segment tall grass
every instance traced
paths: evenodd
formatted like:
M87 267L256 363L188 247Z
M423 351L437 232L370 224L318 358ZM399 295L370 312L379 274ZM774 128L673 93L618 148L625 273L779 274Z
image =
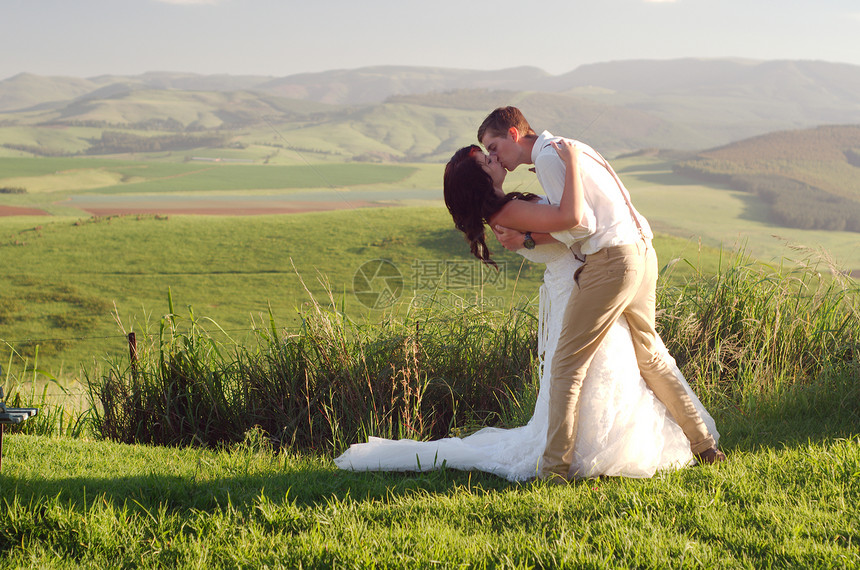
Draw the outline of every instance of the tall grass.
M534 392L536 341L534 318L525 310L483 311L478 307L424 309L389 315L377 323L358 324L348 319L332 299L329 308L313 302L302 315L302 330L295 334L280 333L272 317L253 326L253 343L218 342L193 315L181 319L172 309L144 350L135 371L121 363L90 379L96 433L123 442L211 446L240 441L249 430L258 427L278 446L325 452L338 451L369 436L424 439L442 437L477 425L517 423L528 417ZM808 414L860 418L860 327L857 284L836 274L821 276L816 265L774 267L755 262L740 253L731 255L716 275L699 275L682 286L663 286L659 292L659 323L670 350L702 399L713 411Z
M90 432L90 410L84 401L76 403L62 382L48 372L38 367L38 350L32 362L11 348L9 358L5 365L0 365L0 399L8 408L35 408L39 410L37 415L22 423L6 425L4 429L9 433L23 433L35 435L60 435L72 437L79 437ZM49 386L57 389L66 397L59 399L49 396ZM38 382L39 378L45 382Z
M447 436L451 430L501 421L511 410L510 403L522 387L530 384L536 342L533 316L517 308L506 314L481 310L479 306L454 309L439 306L407 312L404 317L389 315L377 323L355 323L339 310L313 302L302 316L302 328L295 334L280 333L272 317L253 326L254 340L247 344L218 340L192 315L180 318L173 310L160 322L159 334L143 345L135 369L122 363L88 379L94 407L94 428L100 436L124 442L213 446L242 440L248 430L259 427L279 446L329 452L370 436L423 439ZM214 333L218 326L208 322Z
M798 264L773 266L754 261L741 251L733 253L715 275L699 275L679 287L667 286L658 291L659 321L663 338L682 369L706 400L713 405L728 405L742 412L769 406L775 411L800 404L808 411L829 414L846 412L860 418L860 291L857 282L844 277L823 252L797 247L804 257Z

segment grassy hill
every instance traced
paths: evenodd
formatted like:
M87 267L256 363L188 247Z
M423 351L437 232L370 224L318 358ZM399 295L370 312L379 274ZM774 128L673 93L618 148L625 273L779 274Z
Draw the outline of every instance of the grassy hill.
M544 80L550 75L536 67L522 67L491 71L422 67L396 66L379 66L348 70L335 70L316 73L303 73L273 80L259 85L257 90L292 98L307 99L329 103L350 105L380 103L392 96L431 92L441 92L465 88L478 88L494 90L512 89L517 90L528 89L531 84Z
M339 159L437 161L454 146L473 139L474 127L490 109L501 104L518 104L538 127L573 136L583 136L608 155L655 147L694 150L713 147L776 130L820 125L860 123L860 67L825 62L690 60L613 62L583 66L565 75L551 76L534 67L487 71L414 67L378 67L295 75L283 78L156 73L125 77L107 76L85 79L39 77L22 74L0 82L0 153L13 156L16 151L42 156L87 151L92 133L69 134L62 140L42 134L42 130L83 126L132 132L139 136L162 136L166 132L188 134L206 132L217 134L217 140L187 142L186 148L223 147L272 136L270 124L293 134L296 147L320 149ZM460 126L465 112L469 126ZM22 126L37 130L21 132Z
M592 145L611 155L624 153L647 147L674 148L698 148L706 144L707 136L690 129L680 123L674 123L644 111L619 105L613 105L583 96L557 93L472 90L459 90L451 92L392 97L387 103L405 103L415 107L440 110L451 109L462 109L470 111L470 129L461 135L464 142L474 142L476 129L489 110L502 105L514 105L520 108L536 131L549 130L553 133L586 140Z
M43 339L63 338L62 329L90 330L98 313L100 332L114 328L104 304L118 298L147 310L163 305L167 286L193 306L227 307L247 290L257 290L261 300L284 283L289 259L338 260L330 266L314 262L300 268L303 275L325 273L340 292L367 255L396 259L408 272L414 259L465 259L465 250L433 249L425 240L450 226L438 199L441 165L455 149L474 140L476 127L489 108L510 102L523 108L536 128L581 137L608 154L642 147L700 145L717 131L697 132L688 125L709 119L708 97L732 99L730 90L688 98L679 77L675 96L700 110L680 122L663 118L637 94L581 83L566 93L509 90L463 89L439 93L401 94L378 104L344 106L248 91L229 91L231 78L156 74L125 83L113 77L91 79L89 84L21 76L0 83L0 95L31 82L36 99L54 97L50 88L37 95L43 84L72 99L0 114L0 189L0 206L40 208L55 216L0 219L0 260L6 268L4 334L12 340ZM782 260L788 246L773 235L789 236L792 242L825 248L850 270L860 269L856 238L859 199L860 127L844 125L775 133L701 152L695 159L683 161L683 153L634 153L613 162L630 187L638 206L660 232L678 237L688 248L742 245L756 258ZM406 209L323 213L289 217L219 219L171 216L170 222L150 216L90 220L74 199L99 195L118 200L142 197L153 200L192 196L195 200L298 193L310 195L334 188L347 194L346 205L361 200L365 190L383 193L368 200L377 205L421 204L428 210ZM257 301L236 313L212 313L216 320L243 327L251 305L258 312L267 305ZM523 170L510 176L508 189L536 190L535 178ZM320 226L345 249L315 250ZM33 333L21 328L28 306L42 306ZM47 344L42 356L57 363L66 347ZM182 85L200 86L209 80L211 91L183 90ZM90 343L77 354L99 354L97 343ZM125 238L91 228L122 228ZM305 293L293 283L288 292L293 301ZM258 263L282 246L277 262ZM233 250L231 237L238 236L246 249ZM836 89L837 75L829 75L826 84ZM93 278L76 276L85 265ZM715 118L713 129L731 131ZM125 295L129 285L141 296ZM226 164L236 158L253 164ZM223 162L198 162L193 157Z
M131 84L112 84L81 97L45 108L4 115L5 123L48 127L86 125L101 127L122 127L161 131L193 131L241 127L262 122L267 116L275 116L281 119L306 119L313 113L332 113L333 107L311 101L284 98L241 91L230 92L147 89Z
M13 77L0 81L0 111L26 109L41 104L47 104L70 100L93 91L98 85L86 79L61 77L44 77L26 73L22 73Z
M820 127L808 130L772 133L700 153L698 159L680 163L675 168L676 172L695 176L705 180L724 182L735 188L756 194L767 203L773 220L790 227L813 229L860 231L860 170L857 159L860 146L860 126L843 125Z
M106 155L127 152L129 148L99 144L108 135L119 133L139 144L138 152L147 152L146 142L161 138L179 150L246 147L250 145L300 149L314 153L318 159L332 158L365 161L388 161L397 160L443 162L458 148L475 141L475 130L489 109L506 104L518 104L537 128L584 137L609 154L632 151L644 147L684 148L706 146L710 140L698 132L642 111L605 105L585 98L559 94L470 91L395 97L384 103L361 107L343 107L245 92L197 92L148 90L112 86L111 92L78 99L66 105L35 111L0 115L0 146L9 154L17 153L40 156L68 155L77 153Z
M67 102L76 98L132 89L142 89L206 91L239 91L252 88L273 78L257 76L207 75L186 73L150 72L135 76L118 76L106 75L89 78L45 77L26 73L22 73L0 81L0 112L31 109L37 107L47 108L62 102Z
M495 309L535 298L542 275L542 266L522 261L520 257L491 246L505 270L500 281L471 258L462 236L453 229L448 213L441 205L417 207L351 210L279 216L229 217L189 216L130 216L89 219L58 217L46 220L22 217L0 217L0 235L15 238L0 242L0 262L6 269L0 276L3 361L8 360L10 346L33 363L37 348L42 368L74 374L79 362L125 353L124 339L112 315L115 307L125 328L141 331L147 321L155 325L167 309L168 289L180 314L190 305L199 317L210 317L226 329L247 335L251 319L272 309L279 323L291 327L301 324L295 308L310 300L305 288L323 302L330 287L341 310L355 320L377 312L366 307L353 293L353 277L364 263L378 259L391 260L403 277L403 297L425 302L435 294L440 302L474 302L482 279L490 279L482 293ZM683 239L663 237L656 244L664 262L681 255L706 271L715 271L720 253ZM465 282L444 274L446 267L472 276ZM672 274L679 278L693 270L685 264L678 264Z
M836 123L860 123L860 66L817 61L755 61L732 59L641 60L604 62L581 66L565 74L553 76L528 67L494 72L468 72L427 68L374 68L292 76L274 81L282 88L289 84L294 90L279 93L345 103L353 102L345 95L354 87L361 95L360 102L379 103L389 98L410 95L437 94L466 89L502 90L517 93L564 94L589 100L594 104L609 107L623 124L642 118L622 115L635 112L666 123L674 129L686 132L685 136L667 140L659 136L651 145L631 141L603 148L617 153L638 146L666 146L689 149L706 148L773 131ZM545 123L574 129L565 131L576 133L576 110L570 110L563 123ZM378 98L373 100L357 88L372 83L378 90ZM591 134L614 129L613 125L601 124ZM477 109L485 111L493 106L485 105ZM306 89L307 84L316 86L316 90ZM516 95L504 102L511 103Z

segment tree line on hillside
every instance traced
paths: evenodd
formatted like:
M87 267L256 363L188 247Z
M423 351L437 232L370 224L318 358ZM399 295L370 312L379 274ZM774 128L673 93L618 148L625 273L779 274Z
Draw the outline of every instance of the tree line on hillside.
M91 146L84 152L88 154L105 154L134 153L188 150L203 147L220 147L226 144L228 140L226 136L219 134L199 135L195 136L182 134L176 135L164 135L148 137L117 131L104 131L99 139L90 139Z
M48 157L59 157L70 156L74 154L64 150L61 150L40 145L33 145L17 143L2 143L0 147L12 150L21 151L35 156Z
M107 128L141 130L146 131L159 131L180 132L204 130L204 128L194 123L187 126L180 121L169 117L167 118L152 118L141 121L130 123L115 123L103 120L65 120L61 122L40 124L39 126L52 127L70 127Z
M37 156L46 157L68 157L86 155L137 153L189 150L199 148L221 148L229 144L230 136L219 133L199 135L177 134L149 136L144 136L118 131L103 131L101 137L97 138L87 139L90 144L88 148L82 151L74 152L39 145L12 143L2 143L0 147L21 151Z
M788 177L772 174L732 174L710 170L704 162L686 162L673 165L673 172L685 175L707 182L725 184L735 189L755 194L767 204L772 221L783 226L801 229L860 232L860 202L832 194L824 190Z

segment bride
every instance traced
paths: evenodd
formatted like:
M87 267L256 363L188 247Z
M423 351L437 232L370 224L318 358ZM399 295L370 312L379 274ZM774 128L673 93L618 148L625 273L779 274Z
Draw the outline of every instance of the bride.
M433 441L389 440L372 437L365 443L355 444L333 461L340 469L360 471L424 471L442 467L489 472L512 481L523 481L535 478L546 443L550 369L566 305L576 301L574 274L582 264L565 244L552 242L516 252L532 261L545 264L544 282L540 291L539 346L541 369L539 391L533 416L525 426L512 429L486 428L464 438L447 438ZM680 427L641 379L627 322L622 317L610 330L592 361L582 388L574 459L569 474L572 479L601 476L651 477L657 470L676 469L694 463L689 442ZM501 189L507 172L494 157L484 154L479 147L473 145L459 150L446 165L444 189L445 201L458 229L464 233L474 255L486 263L495 265L485 242L484 223L492 225L506 207L508 221L513 210L529 219L537 215L556 214L561 207L549 205L546 199L533 194L516 192L505 194ZM711 433L717 441L719 436L713 420L693 393L672 359L665 353Z

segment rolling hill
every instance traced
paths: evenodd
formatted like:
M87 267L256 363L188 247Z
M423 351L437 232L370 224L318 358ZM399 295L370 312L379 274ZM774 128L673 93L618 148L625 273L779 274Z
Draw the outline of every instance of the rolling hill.
M756 194L768 204L773 221L786 226L805 229L818 229L860 232L860 125L835 125L802 130L775 132L699 153L696 159L679 163L674 167L675 172L693 176L703 180L723 182L734 188Z
M212 146L223 148L259 145L301 149L314 153L315 158L333 157L339 160L445 162L458 147L475 142L475 133L488 108L512 102L520 106L539 131L552 125L554 131L582 137L608 154L628 152L644 147L701 148L712 141L698 132L638 110L611 106L566 94L464 91L416 96L396 96L381 104L347 107L249 92L203 92L122 88L115 84L96 95L83 96L63 106L48 106L22 113L0 115L0 146L39 156L58 156L76 154L117 154L131 151L125 146L112 148L101 143L109 136L114 139L119 131L127 138L154 139L170 133L187 140L187 145L172 145L176 150ZM138 152L145 152L150 145L140 145ZM482 106L478 102L492 102L491 107Z
M488 110L504 103L521 105L537 128L584 138L611 156L648 146L692 150L714 147L769 132L831 124L860 124L860 66L824 62L715 60L684 59L680 60L609 62L582 66L566 74L554 76L532 67L487 71L415 67L375 67L293 75L283 78L156 72L135 76L103 76L87 79L40 77L23 73L0 82L0 128L63 128L72 126L174 132L219 130L228 144L245 144L271 133L271 125L291 133L297 147L314 147L298 137L329 140L339 131L353 136L335 135L321 147L343 159L442 161L452 148L474 140L474 128ZM35 155L40 155L37 135L0 132L0 142ZM67 153L79 152L89 144L80 138L69 145ZM37 142L16 142L15 137Z
M134 76L121 76L105 75L86 79L65 77L44 77L26 73L17 74L0 82L0 112L22 110L40 106L68 102L79 97L97 98L108 94L113 90L123 91L133 89L161 89L200 91L238 91L252 88L273 78L268 77L219 75L200 75L188 73L152 72Z
M257 90L292 98L309 99L322 102L347 105L380 103L393 96L447 91L465 88L495 90L528 90L530 86L546 79L550 75L535 67L525 67L488 71L417 67L389 66L380 66L348 70L337 70L318 73L304 73L273 80L256 86Z
M68 101L95 91L100 86L92 81L78 78L54 77L46 77L22 73L0 82L0 111L21 110L30 108L39 105L62 101Z

